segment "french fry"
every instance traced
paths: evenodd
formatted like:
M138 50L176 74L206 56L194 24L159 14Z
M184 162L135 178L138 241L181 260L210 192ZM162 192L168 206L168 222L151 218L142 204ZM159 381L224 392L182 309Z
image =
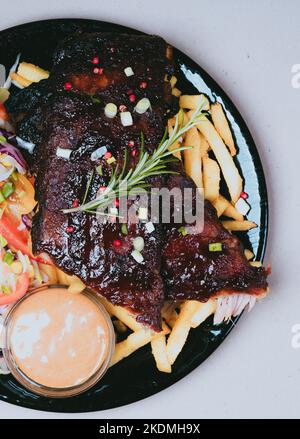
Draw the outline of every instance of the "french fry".
M207 157L208 153L208 152L210 149L210 147L205 137L199 132L200 139L201 143L200 145L201 153L201 157Z
M200 121L197 125L197 127L201 133L205 136L220 166L229 190L230 195L233 203L235 203L239 198L242 191L242 186L243 182L238 170L227 148L212 123L204 116L203 120Z
M144 328L132 333L123 341L116 344L115 349L110 366L112 366L127 357L140 348L151 342L154 339L169 332L169 330L164 324L162 332L156 332L149 329Z
M58 282L58 280L57 271L55 267L51 265L40 263L38 264L41 271L43 273L48 277L48 282L51 284L57 284Z
M259 261L252 261L251 260L250 265L254 267L258 267L258 268L262 266L262 263Z
M108 301L104 298L100 297L100 300L103 305L110 314L114 316L121 321L129 328L134 331L140 331L144 329L143 325L136 321L135 317L125 308L120 306L114 305Z
M57 268L56 269L58 281L61 284L70 286L72 282L73 281L75 276L74 277L69 275L68 275L61 270Z
M254 255L253 252L248 249L245 249L244 251L245 257L248 259L246 260L250 260L253 259Z
M152 340L153 336L153 332L142 330L137 331L131 334L123 341L116 344L114 353L111 362L110 366L114 365L123 359L127 357L140 348L146 345Z
M162 308L162 316L170 328L174 328L173 327L178 317L178 313L176 312L174 303L171 303L165 302L164 306Z
M166 340L166 336L163 334L151 340L151 345L152 353L154 357L156 364L158 370L162 372L169 373L171 373L171 365L169 362L167 355Z
M244 219L243 215L237 210L235 206L234 206L229 202L227 203L229 203L227 207L223 213L226 216L230 218L232 218L238 221L243 221Z
M174 87L173 89L172 87L172 95L173 95L179 98L182 93L178 88Z
M74 294L78 294L85 290L86 286L85 285L80 279L75 277L72 281L68 288L68 292Z
M29 79L24 78L17 73L13 72L10 74L11 79L21 86L23 87L27 87L32 84L32 81L28 80Z
M256 228L257 226L258 225L254 222L246 220L242 221L228 220L224 220L226 221L222 221L223 226L228 230L233 231L247 231L253 228Z
M201 303L196 301L190 300L186 300L182 306L178 317L172 330L169 336L167 343L167 354L169 362L172 365L181 351L187 339L191 326L191 320L193 316L198 310L201 306Z
M218 217L220 217L224 212L228 206L228 204L230 204L228 200L226 200L223 196L219 195L219 197L214 200L213 203L212 203L215 208L217 212Z
M220 175L220 169L218 163L214 160L207 157L203 157L202 162L203 160L203 175L204 193L205 199L206 199L212 202L219 197Z
M19 65L18 69L17 74L31 82L38 82L43 79L47 79L49 76L49 72L33 64L25 62L21 62Z
M176 116L173 116L175 117L169 119L168 122L168 130L169 136L172 134L176 120ZM179 140L173 144L169 147L170 152L171 151L180 147L181 146L181 142ZM182 160L180 151L178 151L173 154L173 155L180 160ZM183 114L183 122L186 123L187 121L187 116L184 112Z
M206 96L202 94L197 94L199 95L181 95L179 99L179 104L180 108L193 110L197 109L202 102L204 103L203 109L204 111L208 111L210 109L210 105L209 101Z
M170 84L172 88L174 88L177 82L177 80L176 76L173 75L170 80Z
M117 319L115 320L113 320L113 324L116 331L121 334L126 332L128 328L126 326L121 320Z
M194 181L197 187L203 188L202 173L201 145L201 140L197 128L193 126L186 134L184 142L184 146L193 146L190 148L183 150L184 162L185 169L187 173Z
M211 299L204 303L201 303L201 305L192 317L191 321L191 325L192 329L197 327L207 319L210 315L214 314L214 313L216 309L216 301L212 299Z
M230 127L222 106L221 103L218 102L211 105L211 115L213 122L214 126L226 145L227 145L232 156L236 156L236 150Z

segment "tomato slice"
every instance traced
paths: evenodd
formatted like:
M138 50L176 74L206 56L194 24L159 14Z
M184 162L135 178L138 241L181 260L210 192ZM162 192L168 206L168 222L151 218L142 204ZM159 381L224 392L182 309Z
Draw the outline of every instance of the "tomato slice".
M19 224L17 219L12 215L7 214L7 212L4 212L0 220L0 234L5 238L9 245L15 250L20 250L22 253L32 257L31 247L30 242L30 235L27 229L22 230L18 230L18 226Z
M25 294L28 290L29 286L29 274L27 273L22 273L22 274L18 276L17 284L16 285L16 289L13 293L8 295L4 295L3 293L0 293L0 306L9 304L18 300L25 295Z
M6 240L11 248L16 251L20 250L24 255L28 255L29 258L38 262L43 263L49 265L53 265L53 264L50 258L47 254L41 254L35 257L32 253L31 237L28 229L18 230L19 221L17 219L13 214L9 214L6 210L2 216L0 220L0 233Z
M9 119L9 117L6 109L4 105L5 104L0 104L0 119L4 119L2 120L8 121Z

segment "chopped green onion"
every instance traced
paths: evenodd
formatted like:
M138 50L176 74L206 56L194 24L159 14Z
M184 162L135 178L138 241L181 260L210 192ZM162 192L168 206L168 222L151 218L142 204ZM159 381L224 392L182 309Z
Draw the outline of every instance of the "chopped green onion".
M0 192L0 203L2 203L6 200L5 199L3 195L1 189Z
M96 167L96 172L101 176L103 176L103 170L102 165L100 165Z
M4 143L2 142L6 143L7 141L6 137L2 135L0 135L0 143Z
M109 165L115 162L116 162L115 156L114 158L113 156L107 159L107 164L109 164Z
M182 234L180 235L184 236L188 235L188 231L186 227L182 226L177 230Z
M1 285L1 286L0 290L1 289L3 294L6 295L10 295L11 293L11 292L10 288L4 285Z
M19 180L18 179L18 175L17 171L13 171L13 173L11 175L12 179L15 181Z
M101 101L97 96L96 98L95 94L93 94L90 96L93 103L95 103L100 104L101 102Z
M209 246L209 251L212 252L217 252L222 251L222 243L218 242L216 243L210 243Z
M8 182L5 183L2 188L2 194L6 200L15 190L15 186L13 182L8 181Z
M123 223L121 226L121 231L123 235L127 235L128 233L127 225Z
M0 246L3 248L7 246L7 244L8 244L6 239L1 235L0 236Z
M8 252L6 252L3 259L3 262L8 263L6 264L11 265L14 260L14 257L12 253Z

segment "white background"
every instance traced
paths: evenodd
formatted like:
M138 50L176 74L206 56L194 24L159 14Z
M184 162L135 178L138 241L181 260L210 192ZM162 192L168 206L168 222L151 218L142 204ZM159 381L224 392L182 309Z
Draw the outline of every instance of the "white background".
M244 117L258 146L267 178L271 212L271 227L266 261L272 262L273 274L271 278L272 294L240 320L237 327L217 351L199 368L177 384L153 397L125 407L98 413L67 415L36 412L0 402L0 418L36 417L139 418L199 418L268 417L275 418L300 417L300 349L291 348L292 326L300 321L300 242L299 238L300 116L300 88L296 89L291 86L291 69L294 64L300 64L300 36L299 32L300 2L296 0L209 1L195 0L95 0L7 1L1 0L0 30L23 22L56 17L70 17L99 19L131 26L149 33L158 34L189 55L209 72L231 97Z

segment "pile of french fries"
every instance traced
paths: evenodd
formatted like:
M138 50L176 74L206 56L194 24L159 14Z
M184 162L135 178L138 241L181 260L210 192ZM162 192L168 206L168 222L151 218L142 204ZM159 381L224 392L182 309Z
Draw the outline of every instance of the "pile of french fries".
M176 157L183 161L184 167L187 173L194 181L198 187L203 189L205 198L213 204L219 216L229 218L222 221L224 227L231 231L247 231L257 226L255 223L246 219L235 206L243 189L243 181L234 160L237 152L231 131L222 105L218 102L210 103L205 95L182 95L179 89L175 87L177 80L173 75L170 81L172 89L172 94L179 98L179 105L186 121L190 117L201 101L205 101L205 110L210 117L204 116L197 126L190 129L181 141L171 146L171 150L183 145L193 147L176 153ZM180 303L165 303L162 309L162 332L156 332L147 328L137 321L132 312L120 306L115 306L102 297L102 303L112 318L117 336L117 341L111 364L113 366L145 345L150 344L157 368L160 372L170 373L173 365L185 344L191 329L196 328L216 311L216 299L211 299L204 303L192 300L187 300ZM81 280L75 276L69 276L52 266L40 264L40 268L47 276L50 283L58 283L69 285L69 293L78 293L84 290L85 286ZM220 192L221 175L224 179L230 195L230 200L226 199ZM175 116L168 121L169 134L173 130L175 122ZM245 250L245 256L251 261L255 255L249 250ZM260 262L250 262L252 265L261 266ZM120 342L118 338L123 338Z

